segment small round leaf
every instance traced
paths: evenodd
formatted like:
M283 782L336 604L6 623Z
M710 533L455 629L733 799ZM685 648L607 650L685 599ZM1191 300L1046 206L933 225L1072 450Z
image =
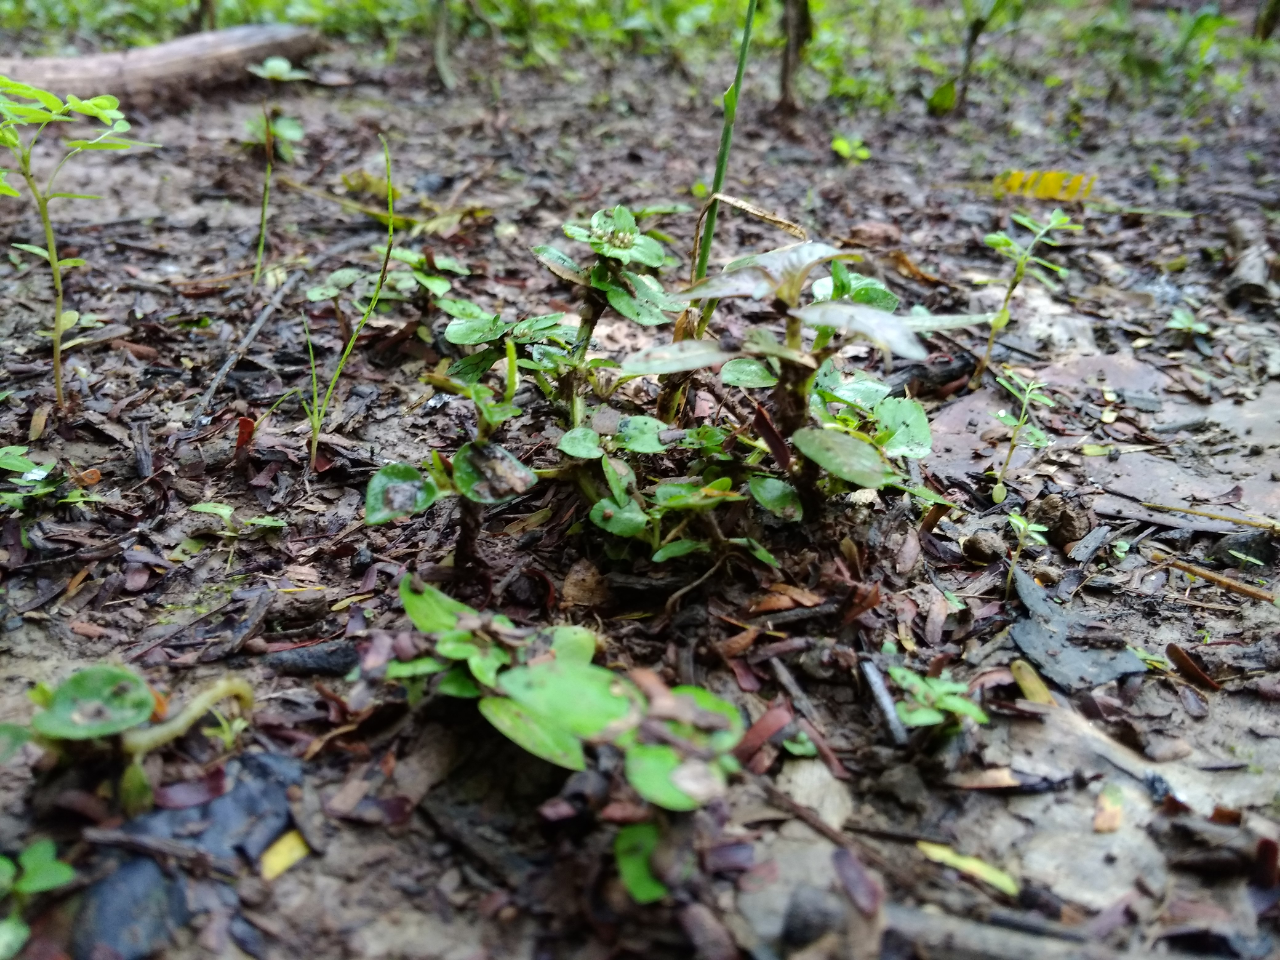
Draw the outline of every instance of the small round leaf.
M146 722L155 708L154 698L147 684L135 674L122 668L108 665L95 665L79 671L62 683L54 692L49 708L33 717L32 726L37 733L53 739L74 740L93 739L123 732Z

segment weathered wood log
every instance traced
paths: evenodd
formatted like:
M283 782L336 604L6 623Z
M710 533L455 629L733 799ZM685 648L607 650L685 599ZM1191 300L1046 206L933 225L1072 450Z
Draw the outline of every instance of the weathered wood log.
M71 94L82 97L110 93L131 106L144 106L159 101L180 101L197 90L246 79L246 67L270 56L283 56L295 62L315 51L322 43L317 33L309 28L286 25L248 25L194 34L151 47L71 58L0 58L0 74L62 95Z
M1261 222L1242 218L1231 221L1228 232L1234 267L1226 285L1226 293L1229 304L1236 305L1243 301L1252 303L1263 302L1270 298L1271 292L1269 281L1270 266L1273 255L1266 237L1265 227Z

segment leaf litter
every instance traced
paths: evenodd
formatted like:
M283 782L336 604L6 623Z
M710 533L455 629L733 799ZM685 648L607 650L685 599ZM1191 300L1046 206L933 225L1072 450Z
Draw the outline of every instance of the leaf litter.
M664 326L684 308L645 272L693 249L692 213L637 214L678 195L714 153L715 131L642 59L594 84L634 109L591 138L585 89L552 99L506 91L502 115L476 93L425 94L393 69L353 91L289 93L285 109L334 137L335 156L307 159L314 183L376 194L357 208L285 186L273 196L271 254L258 292L241 272L256 252L257 186L226 133L256 109L246 98L204 107L205 134L145 211L67 201L62 244L90 251L107 283L66 280L78 317L67 416L50 413L49 364L31 342L51 293L29 263L0 268L11 393L4 400L6 721L12 849L40 830L86 842L72 862L90 885L68 950L139 956L197 932L200 948L274 955L427 956L497 944L608 942L639 955L859 956L858 937L979 939L992 956L1143 939L1225 955L1265 956L1277 890L1277 621L1269 534L1219 547L1242 519L1280 517L1273 471L1277 329L1266 309L1240 305L1212 261L1152 272L1153 253L1218 244L1212 226L1236 214L1206 192L1192 221L1092 212L1046 259L1071 270L1060 289L1032 280L1013 290L980 240L1014 208L914 174L908 144L933 129L916 116L860 170L779 160L780 134L751 106L743 110L729 188L786 217L814 189L811 236L851 238L848 245L771 255L773 226L727 211L712 246L713 284L715 341L671 340ZM230 674L252 685L252 711L218 702L114 781L104 754L49 772L27 740L29 681L51 694L34 733L66 741L48 722L101 660L131 665L105 699L67 707L67 723L99 722L86 739L163 727L165 701L190 702L209 680ZM528 388L554 361L531 349L573 311L574 283L610 305L583 357L587 380L613 392L577 423ZM396 252L373 220L382 156L370 119L395 132L399 211L412 218L409 170L458 182L454 214ZM365 308L369 319L314 440L288 392L342 352L344 319ZM791 318L887 342L901 358L887 369L873 345L851 338L820 360L777 337ZM737 490L717 463L814 464L853 487L822 503L787 470L763 470ZM762 319L765 293L798 298L809 261L857 250L862 262L826 268L814 303ZM803 367L824 401L813 425L765 406ZM115 185L156 174L132 157L65 175ZM652 416L666 375L690 377L679 425ZM527 336L519 378L482 378L506 356L472 356ZM1125 203L1121 157L1102 152L1089 172ZM190 115L152 121L148 140L189 143ZM568 464L596 484L593 508L553 475ZM954 323L885 325L898 301ZM990 338L1001 377L966 393ZM595 164L567 164L553 146L568 128ZM822 141L823 107L792 121L802 141ZM121 822L132 791L146 790L162 809ZM372 310L372 283L390 262L395 296ZM585 242L608 275L571 258L563 238ZM266 299L283 294L253 340L240 339ZM1014 402L1008 384L1035 384L1049 403ZM35 877L52 859L29 845L18 860ZM1174 322L1172 296L1200 303L1192 322ZM306 283L285 277L342 246ZM225 380L196 417L194 407L229 358ZM943 140L943 157L967 163L963 141ZM686 122L682 144L651 135Z

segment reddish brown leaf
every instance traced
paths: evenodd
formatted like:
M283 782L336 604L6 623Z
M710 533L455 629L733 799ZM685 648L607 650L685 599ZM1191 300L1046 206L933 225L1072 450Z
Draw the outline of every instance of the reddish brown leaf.
M832 855L833 866L849 899L864 916L873 917L880 911L885 901L885 891L883 885L877 877L867 869L851 850L842 847L836 849Z
M1191 682L1206 689L1216 691L1221 689L1220 685L1205 673L1185 650L1176 644L1171 643L1166 646L1166 653L1172 663L1185 678Z
M200 779L163 785L154 790L155 803L159 807L166 809L183 809L206 803L223 795L226 791L226 781L224 767L217 767Z
M784 472L790 470L791 458L790 451L785 440L777 430L768 414L761 405L756 404L756 413L753 424L755 430L768 447L778 465Z
M775 703L750 726L733 752L739 762L746 763L775 735L793 721L794 717L791 707L784 701Z
M729 659L739 657L749 650L761 632L759 627L749 627L741 632L721 641L717 645L717 650L724 658Z

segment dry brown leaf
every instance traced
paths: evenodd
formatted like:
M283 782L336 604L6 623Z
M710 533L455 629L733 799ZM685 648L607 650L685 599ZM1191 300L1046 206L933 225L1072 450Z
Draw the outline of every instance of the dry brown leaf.
M769 588L771 592L778 593L791 598L798 604L805 607L816 607L825 601L823 597L809 590L784 583L776 583Z
M607 580L591 562L584 558L575 562L566 574L562 588L562 607L575 606L596 606L606 603L609 598L609 586Z
M753 615L766 612L776 612L790 610L797 606L797 602L792 598L783 594L771 593L753 601L748 610L748 615Z

